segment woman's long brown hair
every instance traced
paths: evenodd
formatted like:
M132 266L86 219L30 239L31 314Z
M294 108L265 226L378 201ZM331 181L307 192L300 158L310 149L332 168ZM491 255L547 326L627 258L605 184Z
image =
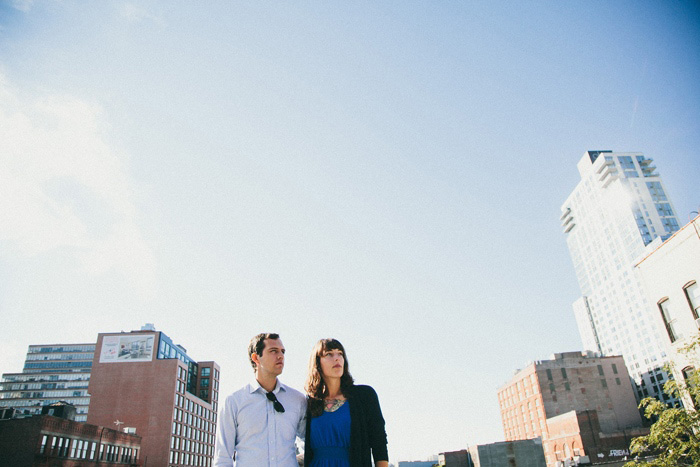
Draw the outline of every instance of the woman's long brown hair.
M325 352L333 350L339 350L343 353L344 361L343 374L340 380L340 389L343 395L347 398L349 395L348 390L354 385L354 380L349 371L347 355L343 346L338 340L330 338L319 340L314 347L309 361L307 381L305 387L308 398L309 396L308 406L312 417L320 416L323 412L323 406L324 400L328 395L327 386L323 380L320 362L320 358Z

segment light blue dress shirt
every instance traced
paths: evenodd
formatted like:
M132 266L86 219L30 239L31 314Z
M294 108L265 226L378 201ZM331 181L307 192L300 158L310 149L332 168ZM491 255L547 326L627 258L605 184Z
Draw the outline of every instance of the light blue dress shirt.
M273 392L285 409L284 413L275 412L272 402L267 399L266 392L256 381L244 387L227 397L220 411L218 422L218 430L214 463L215 467L297 467L295 441L297 437L304 439L306 407L306 398L302 393L278 382Z

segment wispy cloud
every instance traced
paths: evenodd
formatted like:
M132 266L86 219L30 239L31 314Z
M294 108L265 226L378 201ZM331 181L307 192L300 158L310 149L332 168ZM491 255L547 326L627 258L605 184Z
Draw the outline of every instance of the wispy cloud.
M0 74L0 243L0 247L23 257L31 257L60 248L66 248L74 254L89 274L100 274L115 268L131 280L142 291L148 293L153 284L155 261L153 253L143 236L136 220L137 214L131 185L124 163L125 157L110 147L103 137L107 126L102 118L99 106L68 95L53 95L29 96L12 87Z
M121 15L128 21L132 23L139 23L145 21L151 21L160 26L164 26L165 24L163 18L150 12L143 7L132 3L127 3L122 5L120 11Z
M28 12L33 7L34 1L35 0L12 0L9 2L12 7L16 9L24 12Z

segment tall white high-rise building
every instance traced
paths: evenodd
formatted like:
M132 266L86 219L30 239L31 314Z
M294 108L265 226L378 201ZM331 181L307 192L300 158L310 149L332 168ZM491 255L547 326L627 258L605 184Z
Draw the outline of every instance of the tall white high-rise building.
M632 378L636 384L638 398L652 396L671 402L661 389L668 376L661 368L668 358L663 337L634 266L649 244L659 236L663 241L679 229L677 217L652 160L639 153L615 153L611 151L587 151L578 164L581 180L563 205L561 219L582 295L573 305L577 323L585 349L599 352L604 355L622 355Z

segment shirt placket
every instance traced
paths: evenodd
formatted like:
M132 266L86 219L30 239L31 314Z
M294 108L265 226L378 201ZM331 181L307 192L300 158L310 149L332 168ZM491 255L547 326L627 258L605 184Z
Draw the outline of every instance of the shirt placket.
M274 406L272 403L267 403L266 406L267 410L268 430L269 462L270 467L276 467L279 460L277 454L277 441L276 419L275 415Z

